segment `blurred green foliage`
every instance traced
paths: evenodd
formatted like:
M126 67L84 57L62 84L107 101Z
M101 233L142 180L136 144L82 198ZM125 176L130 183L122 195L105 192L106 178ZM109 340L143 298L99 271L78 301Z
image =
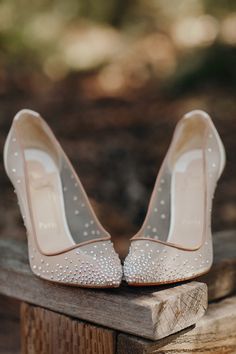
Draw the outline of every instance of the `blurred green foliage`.
M195 85L201 80L235 81L236 72L234 68L236 39L236 1L230 0L129 0L66 0L44 0L40 1L14 0L1 0L0 5L0 71L14 70L39 70L53 80L60 80L72 71L92 70L100 67L102 71L100 85L113 90L133 82L138 88L150 80L157 80L163 84L177 82L176 86L180 89L190 84ZM109 79L115 78L113 83L109 86Z

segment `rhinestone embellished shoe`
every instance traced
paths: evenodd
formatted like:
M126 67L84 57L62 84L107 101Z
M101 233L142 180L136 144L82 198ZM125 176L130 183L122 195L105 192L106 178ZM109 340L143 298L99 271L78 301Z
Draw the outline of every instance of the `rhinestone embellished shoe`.
M139 232L132 238L129 253L124 264L124 273L126 281L132 285L153 285L178 282L193 278L209 271L213 259L211 225L211 216L212 200L217 182L222 173L225 163L225 151L220 138L208 114L202 111L192 111L184 116L177 125L171 144L156 181L145 221Z
M64 152L45 121L35 112L28 110L22 110L15 117L5 144L4 153L4 162L6 171L15 188L24 222L27 230L30 265L33 272L40 277L54 282L85 287L118 287L122 277L122 267L118 256L115 252L109 235L100 224L91 206L79 179Z

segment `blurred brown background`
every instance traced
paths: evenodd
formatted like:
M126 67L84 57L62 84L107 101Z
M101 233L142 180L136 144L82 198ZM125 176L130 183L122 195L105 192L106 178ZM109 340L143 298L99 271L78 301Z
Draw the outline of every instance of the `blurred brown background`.
M236 108L235 96L236 88L236 1L186 0L177 1L163 0L136 0L132 1L116 0L79 1L75 0L59 1L5 1L0 2L0 142L2 147L13 116L21 108L29 108L39 111L49 123L74 164L98 215L103 224L117 240L130 237L138 230L144 218L157 173L169 143L177 120L186 112L193 109L203 109L211 114L226 146L228 164L217 191L213 217L213 230L234 228L236 223L236 190L235 186L236 170L236 128L235 124ZM23 238L25 234L13 192L1 165L0 178L1 195L0 220L1 236Z

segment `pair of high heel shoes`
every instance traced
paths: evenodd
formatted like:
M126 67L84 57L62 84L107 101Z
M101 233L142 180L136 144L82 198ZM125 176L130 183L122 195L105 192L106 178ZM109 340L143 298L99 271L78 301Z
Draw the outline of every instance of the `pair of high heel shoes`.
M123 274L126 281L131 285L149 285L179 282L193 278L207 272L211 268L213 258L211 226L211 216L212 200L217 182L223 170L225 162L225 154L222 142L209 116L204 111L193 111L185 115L178 123L172 141L157 178L145 220L139 232L132 238L129 253L124 263L123 270L120 260L113 247L109 233L102 227L94 212L78 177L71 164L49 127L38 113L28 110L22 110L15 116L5 144L4 153L5 170L15 188L28 236L29 259L32 271L41 278L54 282L85 287L119 287Z

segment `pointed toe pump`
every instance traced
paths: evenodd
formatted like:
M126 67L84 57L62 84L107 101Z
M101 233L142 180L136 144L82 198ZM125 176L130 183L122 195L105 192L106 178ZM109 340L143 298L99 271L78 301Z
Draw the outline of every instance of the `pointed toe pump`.
M177 125L172 141L157 178L151 198L146 218L139 232L132 238L129 253L124 264L124 273L126 281L132 285L153 285L178 282L194 278L209 271L213 260L211 221L212 200L217 182L222 173L225 163L225 151L221 140L208 114L202 111L192 111L184 116Z
M87 287L118 287L122 277L122 267L118 256L115 252L109 235L103 228L97 219L79 179L64 152L45 121L35 112L28 110L22 110L15 116L5 144L4 153L4 162L6 171L15 189L19 202L21 212L27 230L29 257L31 269L38 276L44 279L63 284Z

